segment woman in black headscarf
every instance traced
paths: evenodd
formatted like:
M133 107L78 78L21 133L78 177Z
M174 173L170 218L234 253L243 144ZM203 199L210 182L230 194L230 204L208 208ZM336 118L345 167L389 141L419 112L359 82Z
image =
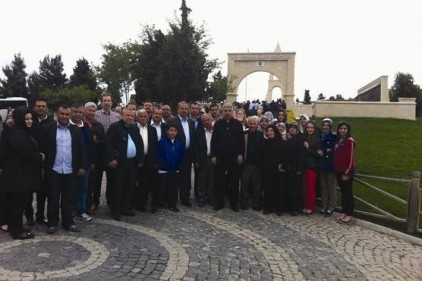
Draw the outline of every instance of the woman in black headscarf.
M280 159L282 151L282 145L280 133L275 125L269 125L265 131L266 138L263 142L261 148L260 154L261 172L261 179L263 191L263 214L269 214L276 211L279 215L279 211L277 208L276 199L277 191L279 187L280 179L280 174L278 167L280 163Z
M8 151L0 181L0 189L4 194L5 212L5 216L7 221L10 234L14 239L29 239L35 237L32 233L24 229L23 224L23 214L29 193L41 183L41 164L45 157L44 154L39 152L38 145L34 137L34 129L33 125L35 118L34 114L26 107L18 107L12 112L14 126L8 137L5 141Z

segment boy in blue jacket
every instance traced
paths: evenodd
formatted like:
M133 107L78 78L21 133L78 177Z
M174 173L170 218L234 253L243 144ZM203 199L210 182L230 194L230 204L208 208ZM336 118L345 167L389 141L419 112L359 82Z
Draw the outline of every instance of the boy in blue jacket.
M179 212L177 206L177 202L180 179L179 170L184 158L185 149L185 145L181 139L177 137L178 132L176 124L168 123L166 130L166 136L161 138L157 145L158 176L158 181L159 195L156 201L153 199L153 205L152 209L156 209L159 205L154 203L160 202L160 199L166 196L168 206L172 212Z

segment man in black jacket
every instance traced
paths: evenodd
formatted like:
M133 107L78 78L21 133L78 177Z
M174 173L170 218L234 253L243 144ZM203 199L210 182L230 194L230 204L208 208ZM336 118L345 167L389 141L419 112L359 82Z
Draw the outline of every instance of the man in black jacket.
M143 150L144 152L143 144L138 127L134 125L135 112L125 108L122 113L122 120L112 124L106 134L105 143L106 157L106 162L112 174L111 203L110 207L111 211L111 215L114 220L120 220L120 215L133 216L136 214L132 211L133 205L133 199L136 182L136 176L137 168L142 166L144 157Z
M198 206L201 207L207 202L211 204L214 204L215 197L214 192L214 166L211 165L211 140L213 131L212 120L211 116L206 113L201 116L201 122L202 126L199 126L196 132L195 138L196 138L195 142L194 161L195 169L197 169L198 183Z
M48 225L47 233L54 234L57 230L59 218L59 208L61 200L62 225L65 230L76 232L80 231L78 227L74 224L72 213L74 209L75 199L75 192L77 177L84 175L87 168L87 160L83 143L79 128L69 123L71 109L67 106L63 105L58 108L57 115L57 122L51 122L45 125L40 128L40 149L45 155L45 172L48 179L48 205L47 207Z
M178 115L169 121L176 125L178 128L178 136L184 141L186 150L185 151L185 155L180 171L180 175L181 183L179 191L179 195L182 205L189 207L193 206L190 201L191 181L192 157L192 150L194 139L194 130L195 132L194 122L188 118L188 109L189 107L187 102L181 101L178 105Z
M229 191L230 205L233 211L238 212L239 186L239 181L241 166L243 162L243 156L245 149L245 143L242 124L233 117L233 107L230 103L223 106L223 118L215 122L211 142L211 163L216 166L215 176L216 203L214 209L217 210L224 208L224 194L226 183L228 184Z

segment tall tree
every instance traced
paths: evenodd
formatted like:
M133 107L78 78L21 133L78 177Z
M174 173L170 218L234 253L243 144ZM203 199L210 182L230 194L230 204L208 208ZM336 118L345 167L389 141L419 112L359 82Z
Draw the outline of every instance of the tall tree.
M26 80L27 76L28 76L25 70L26 66L23 59L20 53L14 55L14 59L11 64L4 67L2 69L6 79L0 81L2 88L1 95L4 97L27 97L28 93L27 81Z
M310 90L305 90L304 97L304 104L311 104Z
M165 98L159 90L158 80L157 78L160 74L161 62L160 57L167 39L161 30L156 30L152 27L147 26L141 35L142 43L136 46L136 50L134 53L132 73L134 78L136 78L134 85L136 94L136 102L140 104L147 99L159 101L163 101Z
M73 74L70 76L69 85L73 87L84 85L89 89L93 91L97 90L97 83L96 79L95 74L88 61L84 58L83 58L76 61L76 65L73 69Z
M48 89L59 89L65 87L67 80L66 75L64 72L64 66L61 58L61 54L51 58L47 54L41 62L40 60L39 72L31 74L29 81L30 91L35 95L39 95L44 91Z
M223 76L219 70L217 73L213 75L211 83L210 81L206 90L206 100L216 102L220 102L225 100L226 98L226 94L229 92L233 92L233 85L232 87L233 78L228 78L227 76Z
M106 53L102 55L102 63L98 70L98 77L100 81L105 84L108 91L112 93L115 104L121 103L123 95L127 99L132 87L133 82L131 69L133 55L131 50L137 45L132 43L128 42L121 46L112 44L102 45L106 52Z
M188 17L191 9L186 6L186 2L183 0L181 8L181 21L177 21L170 23L170 31L165 35L159 30L155 30L149 26L144 32L144 38L141 50L135 60L134 67L135 90L137 95L137 100L140 101L146 97L169 104L174 105L181 100L192 101L206 99L207 93L208 79L212 72L217 68L218 64L217 60L209 59L206 52L212 41L207 37L203 26L197 28L191 24Z
M324 93L320 93L317 98L317 100L324 100L327 98L322 94Z
M414 84L414 79L412 75L408 73L404 73L398 72L396 75L394 83L390 90L390 96L392 101L398 101L398 98L403 97L411 97L416 98L416 113L419 117L422 113L422 91L419 85Z

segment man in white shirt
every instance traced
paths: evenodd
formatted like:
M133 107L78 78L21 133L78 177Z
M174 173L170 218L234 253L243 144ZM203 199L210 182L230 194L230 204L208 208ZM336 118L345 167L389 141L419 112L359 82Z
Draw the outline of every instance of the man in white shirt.
M156 176L157 172L156 165L156 147L158 140L157 134L157 130L148 123L149 116L147 111L144 109L139 109L137 112L137 121L136 125L138 126L143 144L144 165L138 169L137 174L137 182L135 192L134 200L134 205L136 209L142 211L142 212L146 211L145 204L147 203L149 194L153 189L154 182L156 181ZM155 212L157 208L153 209L150 211Z

